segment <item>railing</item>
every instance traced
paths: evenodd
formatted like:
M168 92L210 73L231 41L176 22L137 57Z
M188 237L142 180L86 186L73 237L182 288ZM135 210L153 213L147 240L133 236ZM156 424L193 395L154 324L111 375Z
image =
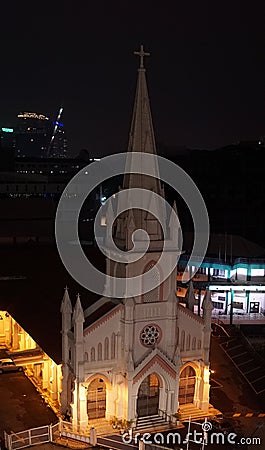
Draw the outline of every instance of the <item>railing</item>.
M170 450L168 449L172 448L172 444L168 446L168 447L156 444L152 444L146 443L144 447L145 449L146 450ZM177 450L182 450L182 448L178 446L176 447L175 443L174 445L174 449ZM140 445L139 448L141 448Z
M228 266L230 266L230 264L223 262L225 261L219 258L209 257L205 257L202 261L207 263L207 262L220 264L224 264ZM187 261L190 259L190 255L182 255L179 260L179 264L181 264L181 261ZM197 256L192 256L191 264L191 266L193 261L196 262L201 262L201 257Z
M166 422L170 422L171 420L171 416L164 411L163 411L160 409L158 409L158 412L159 416L163 418Z
M218 319L214 320L216 319L212 318L212 323L214 323L216 327L217 325L223 332L225 336L230 337L231 337L227 331L223 326L224 325L223 322Z
M6 433L4 433L5 445L8 450L19 449L35 445L46 443L51 441L52 432L50 424L42 427L34 428L24 431L16 433L12 433L9 435Z
M243 322L246 321L256 320L260 321L264 323L265 321L265 317L263 314L259 313L245 313L239 314L233 313L233 322L235 321L239 321L239 320ZM217 318L223 322L225 320L230 320L230 314L213 314L212 320Z
M218 324L219 325L223 325L222 319L221 321L219 317L219 316L214 315L213 317L212 315L212 323Z
M250 258L238 257L240 258L236 258L234 262L234 265L239 263L252 264L260 264L264 265L265 263L265 259L263 258Z
M4 432L5 447L9 450L18 450L27 447L31 446L38 445L50 442L56 442L59 438L63 437L80 441L84 442L89 444L90 438L88 435L77 430L73 427L72 423L60 420L57 423L36 428L29 429L21 432L8 434Z

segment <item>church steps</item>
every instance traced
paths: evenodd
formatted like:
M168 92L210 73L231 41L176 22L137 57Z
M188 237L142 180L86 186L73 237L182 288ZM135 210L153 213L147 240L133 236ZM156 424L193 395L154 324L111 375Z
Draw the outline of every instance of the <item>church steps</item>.
M113 427L109 422L108 420L104 419L93 419L95 420L90 420L88 426L88 433L91 427L94 427L96 430L97 436L101 436L108 435L112 434L112 435L117 433L118 431L117 429L113 429Z
M192 404L188 404L180 407L180 421L184 421L189 420L190 417L192 421L193 420L204 419L205 417L209 418L211 417L215 417L220 414L221 414L219 410L216 409L210 405L208 411L204 411L196 407Z
M152 416L144 416L137 419L136 430L136 431L141 432L148 431L152 432L165 430L169 428L170 427L169 422L168 422L162 417L158 415L154 415Z

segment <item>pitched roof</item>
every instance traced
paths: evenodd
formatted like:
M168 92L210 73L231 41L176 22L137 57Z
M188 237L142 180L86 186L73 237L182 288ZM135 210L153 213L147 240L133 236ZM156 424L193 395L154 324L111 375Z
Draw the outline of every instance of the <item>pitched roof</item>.
M88 306L93 304L99 297L80 286L68 273L60 259L55 246L45 246L37 245L33 247L12 247L0 248L0 257L2 262L0 272L0 309L7 310L14 318L32 337L48 355L57 362L61 362L61 317L60 308L65 286L68 286L70 298L75 299L78 292L80 293L83 305ZM96 248L91 248L87 251L97 263L98 268L104 271L105 258ZM23 275L26 279L18 280L1 278L12 275Z
M94 323L117 306L117 301L112 300L104 298L104 302L98 304L98 302L94 305L99 307L94 309L85 317L84 328L84 329L88 327ZM99 301L100 302L101 298Z

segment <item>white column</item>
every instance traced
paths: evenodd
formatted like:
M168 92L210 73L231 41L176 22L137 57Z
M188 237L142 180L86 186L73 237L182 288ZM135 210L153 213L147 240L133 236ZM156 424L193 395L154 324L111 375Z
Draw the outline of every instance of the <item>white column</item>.
M75 387L73 393L73 402L70 406L72 411L71 410L72 422L73 426L77 431L78 427L78 421L79 417L78 410L78 400L79 390L78 383L75 379Z
M79 423L80 431L84 431L86 430L88 425L87 406L87 388L80 383L79 384Z
M62 367L62 390L60 396L61 408L61 412L64 413L65 413L67 408L69 404L68 393L68 387L69 369L67 364L63 364Z
M210 386L209 379L210 375L209 366L204 366L203 371L203 376L201 380L201 384L200 395L201 393L200 400L201 398L200 404L200 408L204 411L208 411L209 407L209 398Z

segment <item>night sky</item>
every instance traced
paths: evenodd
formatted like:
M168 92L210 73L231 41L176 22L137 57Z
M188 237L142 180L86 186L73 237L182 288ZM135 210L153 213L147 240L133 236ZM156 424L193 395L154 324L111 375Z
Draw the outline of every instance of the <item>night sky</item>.
M77 154L81 148L87 148L94 157L126 150L128 132L134 98L138 58L132 54L143 43L146 51L150 51L151 55L146 61L148 82L157 141L169 145L211 149L242 140L253 140L265 134L265 2L246 2L235 0L231 2L203 1L102 1L46 2L29 1L25 0L1 5L1 69L0 126L12 125L18 112L22 110L38 112L54 116L62 102L65 109L63 118L72 155Z

